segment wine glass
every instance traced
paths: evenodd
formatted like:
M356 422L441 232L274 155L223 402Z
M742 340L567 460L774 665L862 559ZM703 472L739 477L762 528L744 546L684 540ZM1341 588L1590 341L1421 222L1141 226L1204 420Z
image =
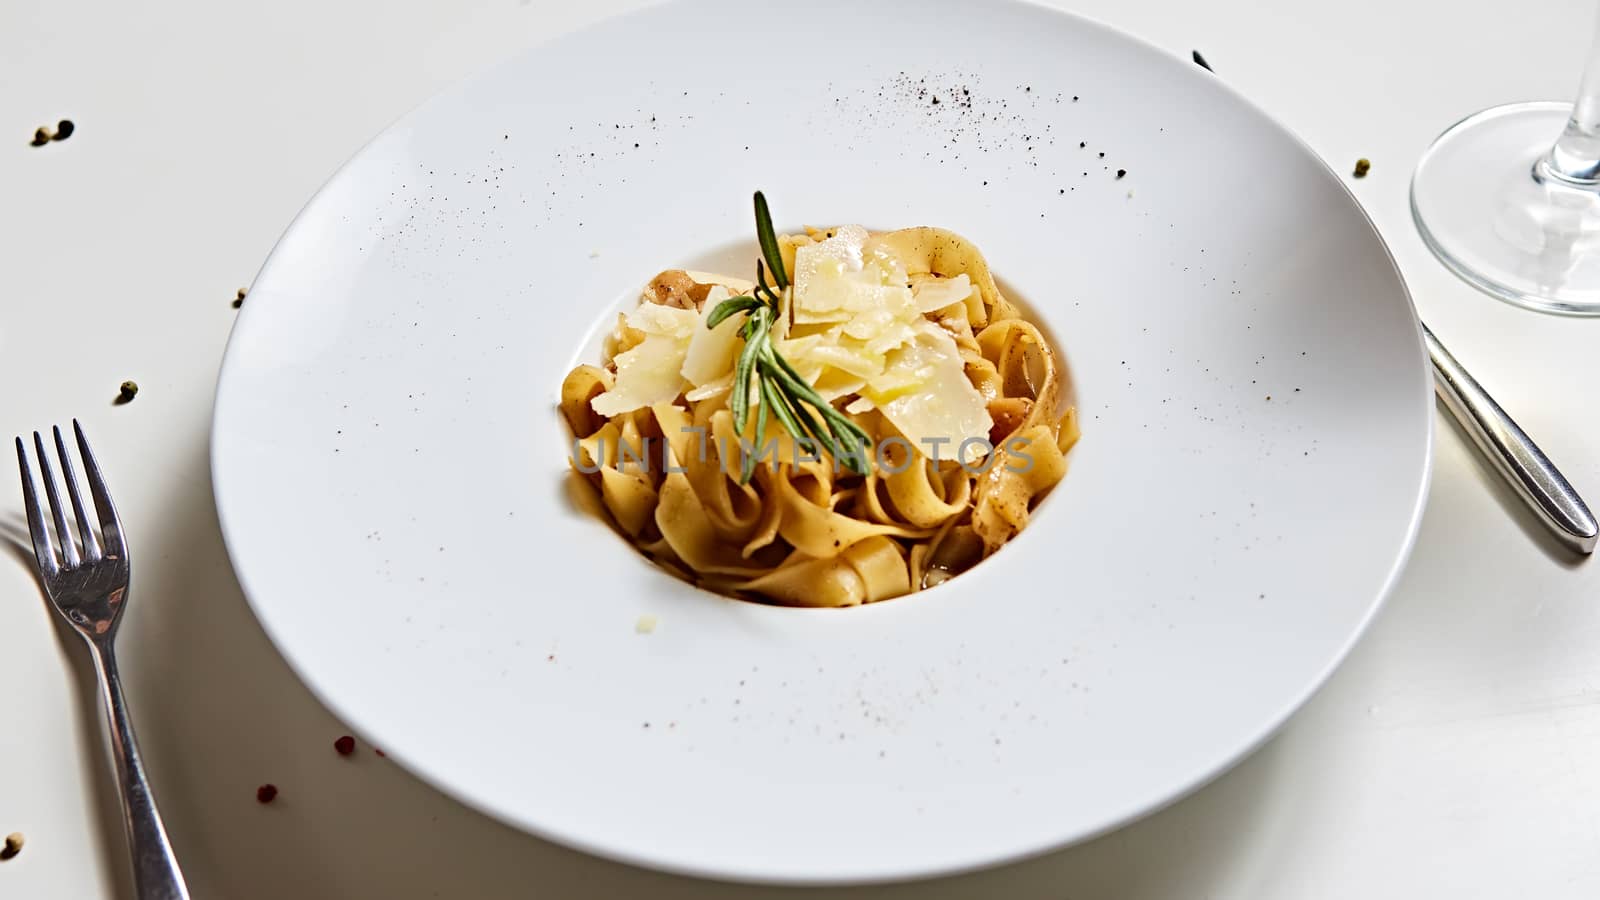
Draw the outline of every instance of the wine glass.
M1470 116L1445 131L1420 159L1411 184L1412 215L1426 244L1445 265L1474 286L1505 301L1536 310L1576 315L1600 315L1600 29L1599 25L1576 103L1528 102L1495 107Z

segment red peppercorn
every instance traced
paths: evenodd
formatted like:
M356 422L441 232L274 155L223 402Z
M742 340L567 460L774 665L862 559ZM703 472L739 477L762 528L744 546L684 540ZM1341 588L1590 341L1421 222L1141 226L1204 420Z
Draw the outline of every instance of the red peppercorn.
M266 804L271 803L277 795L278 790L274 784L262 784L257 790L256 797L259 803Z
M346 735L338 738L334 743L334 748L341 756L349 756L355 751L355 740L352 736Z

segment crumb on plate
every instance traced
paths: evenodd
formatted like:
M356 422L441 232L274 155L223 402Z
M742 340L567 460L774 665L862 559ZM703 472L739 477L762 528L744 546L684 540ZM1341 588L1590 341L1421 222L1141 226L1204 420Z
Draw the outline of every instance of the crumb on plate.
M652 615L641 615L637 620L635 624L635 632L641 634L649 634L654 632L658 624L658 618Z

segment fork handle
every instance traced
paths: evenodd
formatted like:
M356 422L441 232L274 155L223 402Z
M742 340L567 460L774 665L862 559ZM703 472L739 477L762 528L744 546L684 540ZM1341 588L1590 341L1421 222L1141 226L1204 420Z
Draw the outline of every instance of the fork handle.
M102 699L108 719L112 751L120 787L125 828L130 847L137 900L189 900L190 896L148 783L122 689L114 655L108 643L91 645L98 670Z

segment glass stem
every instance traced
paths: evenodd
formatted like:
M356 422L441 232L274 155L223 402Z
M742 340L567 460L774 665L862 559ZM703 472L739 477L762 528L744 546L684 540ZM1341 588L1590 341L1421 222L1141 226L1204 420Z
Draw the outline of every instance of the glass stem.
M1584 73L1579 93L1564 131L1550 151L1536 163L1536 176L1545 176L1576 185L1593 188L1600 187L1600 18L1596 18L1596 32Z

